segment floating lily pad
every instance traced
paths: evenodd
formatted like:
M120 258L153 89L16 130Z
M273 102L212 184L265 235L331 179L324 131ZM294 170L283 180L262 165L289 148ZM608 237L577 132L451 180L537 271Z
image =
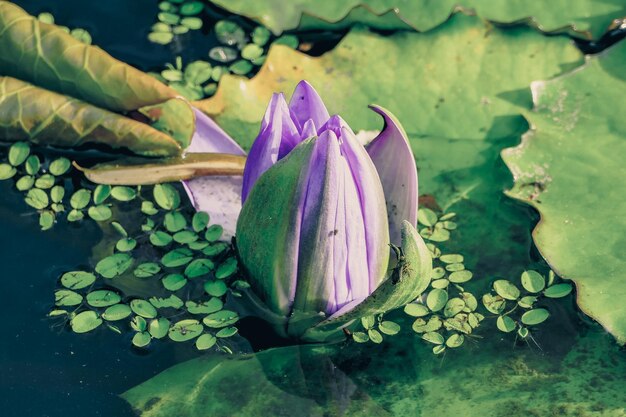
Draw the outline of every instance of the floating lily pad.
M169 232L173 233L178 232L185 228L187 224L185 217L179 212L170 212L165 215L164 219L164 223L165 227Z
M217 269L214 276L218 279L224 279L232 275L236 271L238 267L238 263L236 257L230 257L220 264Z
M185 265L189 263L193 258L193 253L189 249L185 248L177 248L167 253L162 257L161 262L164 266L169 267L177 267Z
M196 213L195 213L192 219L192 227L194 231L198 233L205 229L207 226L209 222L209 214L205 212L198 212Z
M136 277L141 278L147 278L151 277L160 272L161 268L159 264L154 262L143 263L138 265L133 272Z
M97 290L89 293L86 297L87 303L93 307L107 307L119 303L121 300L121 296L115 292L108 290Z
M106 221L112 217L112 210L108 206L104 205L95 206L89 207L88 212L89 217L96 221Z
M136 197L137 193L135 189L130 187L124 186L113 186L110 193L112 197L119 201L125 202L133 200Z
M130 316L132 312L131 308L125 304L117 304L110 306L106 309L102 315L102 319L103 318L108 321L118 321L126 318Z
M221 328L233 325L240 319L237 313L229 310L222 310L208 315L203 319L203 323L208 327L213 328Z
M515 185L508 195L531 205L539 211L541 219L533 233L537 247L552 269L559 275L576 283L578 306L587 314L601 323L622 344L626 344L626 304L622 302L626 279L626 259L621 250L626 223L622 214L626 208L625 200L616 192L616 185L621 183L624 172L623 156L626 152L626 136L621 113L615 109L615 103L622 103L626 93L626 80L623 69L626 64L626 43L620 42L599 56L591 57L583 68L550 81L538 81L532 84L535 109L524 113L534 128L525 135L521 146L503 151L503 158L515 177ZM569 282L547 287L545 294L566 296L572 287ZM591 193L588 183L593 185Z
M205 350L209 349L215 345L217 340L216 337L210 334L207 333L202 335L196 340L196 348L199 350Z
M147 332L139 332L134 335L132 339L132 343L133 345L141 348L146 346L150 344L151 338L150 334Z
M81 304L82 300L83 300L83 296L73 291L69 290L59 290L55 292L55 305L60 306L73 306Z
M388 321L382 321L379 326L379 331L387 335L395 335L399 333L401 329L400 325L394 322Z
M61 278L61 284L65 287L73 290L85 288L91 285L95 282L96 278L94 274L89 272L81 271L72 271L63 274Z
M95 329L102 324L103 320L99 317L97 313L93 311L83 311L70 320L70 325L72 329L75 333L85 333L91 331Z
M187 283L187 279L181 274L169 274L162 279L162 283L165 288L170 291L176 291L184 287Z
M212 297L211 299L202 302L188 301L185 304L189 313L192 314L210 314L218 311L223 308L223 303L220 299L216 297Z
M70 160L64 157L60 157L52 161L49 166L49 173L56 176L60 176L66 173L70 169L71 165Z
M516 325L515 321L508 316L498 316L496 323L497 327L500 331L508 333L514 331L516 327Z
M547 310L542 308L533 309L526 312L521 316L521 320L524 325L530 326L539 324L543 322L548 318L550 314Z
M571 284L567 283L562 283L560 284L552 285L545 290L543 294L547 297L552 298L561 298L566 296L571 293L573 288Z
M235 327L230 326L232 327L227 327L219 330L216 334L216 337L221 338L226 338L231 337L238 333L238 329ZM380 338L381 342L382 340L382 335L381 337L379 333ZM377 333L378 333L375 330L373 331ZM371 340L371 335L370 338Z
M545 288L545 279L542 275L535 271L531 270L527 271L524 271L521 276L521 281L523 288L532 293L537 293L541 291Z
M8 156L8 160L11 165L15 167L20 165L25 162L30 154L30 145L26 142L15 142L9 149Z
M201 276L206 275L213 270L214 266L213 262L208 259L204 259L196 259L189 263L185 269L184 274L189 278L196 278Z
M165 210L174 210L178 208L180 204L180 196L178 192L172 185L168 184L156 184L153 189L153 195L155 200L159 206Z
M177 322L169 328L168 335L171 340L178 342L188 341L197 337L201 334L203 330L203 326L198 320L190 319L186 319Z
M446 290L440 289L434 289L430 291L427 297L426 303L428 307L431 311L436 312L444 308L448 300L448 294Z
M96 264L95 271L101 275L106 278L114 278L119 276L123 274L131 266L133 262L133 258L129 254L123 253L118 253L107 257L101 260Z
M151 320L148 327L151 336L156 339L160 339L164 337L168 334L170 326L170 321L167 319L162 317L160 318Z
M404 312L408 315L414 317L422 317L427 315L430 314L430 309L426 306L422 304L414 303L408 303L404 308Z
M507 280L497 280L493 283L493 287L497 294L501 297L508 300L517 300L520 296L520 290L511 282Z
M43 209L47 207L49 203L49 198L45 191L38 189L33 188L29 190L26 196L25 201L28 205L36 209Z

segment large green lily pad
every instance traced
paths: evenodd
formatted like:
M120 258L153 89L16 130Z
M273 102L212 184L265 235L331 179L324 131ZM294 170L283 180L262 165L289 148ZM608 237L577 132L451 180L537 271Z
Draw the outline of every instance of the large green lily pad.
M584 68L550 81L540 81L532 84L535 109L526 115L534 128L524 136L521 146L503 151L503 157L515 177L515 186L508 194L531 205L539 211L541 219L533 234L537 247L555 271L576 283L579 307L585 312L598 321L622 343L626 343L626 258L624 251L626 228L626 203L620 185L626 176L626 131L623 120L623 110L626 103L626 43L621 42L601 56L590 58Z
M378 103L393 112L408 133L419 170L420 193L433 194L442 208L459 213L459 229L449 250L466 254L466 264L479 279L494 276L513 276L522 272L529 261L531 211L507 200L502 191L510 186L511 178L499 155L501 149L516 144L529 126L519 113L533 104L527 87L534 79L547 78L561 73L563 69L582 63L582 57L569 40L559 37L546 37L528 28L501 29L489 27L476 18L456 14L448 23L424 34L408 32L382 37L363 29L353 29L335 49L316 59L281 46L273 47L264 66L256 77L250 80L233 76L223 76L216 97L198 104L243 146L249 148L257 133L269 98L275 90L290 93L298 80L307 79L316 88L332 113L337 113L346 119L355 131L381 129L380 116L366 108L369 103Z
M619 0L553 0L547 1L525 0L441 0L437 1L423 0L297 0L286 2L279 0L210 0L214 3L232 12L247 16L263 24L278 34L285 30L300 29L321 29L346 27L358 22L380 29L413 29L419 31L429 30L446 21L451 14L460 9L469 12L474 11L481 17L495 22L506 23L525 22L537 27L542 31L551 32L570 29L583 37L598 37L605 32L613 19L626 16L626 5Z
M213 357L196 359L173 367L122 395L141 417L267 416L296 415L337 417L342 416L409 416L436 417L457 415L467 417L543 416L586 417L621 416L626 399L623 389L626 367L623 355L606 334L590 333L576 341L566 336L558 344L564 348L563 353L545 345L543 353L523 347L514 349L509 342L491 344L482 339L477 346L470 346L448 353L444 360L434 357L425 342L409 337L395 337L381 355L380 346L344 347L295 346L268 350L255 355L238 355L221 359Z

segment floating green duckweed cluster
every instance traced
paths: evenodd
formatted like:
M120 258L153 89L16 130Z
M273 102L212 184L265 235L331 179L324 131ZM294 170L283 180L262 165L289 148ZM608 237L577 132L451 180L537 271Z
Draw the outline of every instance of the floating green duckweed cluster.
M153 25L149 34L148 38L151 42L163 45L166 45L173 41L174 36L184 34L192 30L198 30L202 28L203 22L199 16L205 8L203 1L191 0L171 0L159 2L159 11L157 15L158 22Z
M248 287L246 283L235 278L238 266L230 245L219 241L223 229L218 225L210 225L209 214L201 212L190 215L182 208L179 191L171 184L160 184L153 187L144 187L133 197L142 201L133 208L145 221L129 231L119 221L110 222L111 234L116 237L110 241L108 255L97 262L93 271L69 271L60 277L60 287L55 293L55 308L49 314L53 317L63 317L75 333L85 333L103 325L116 332L133 331L132 345L141 348L146 347L155 340L164 339L180 342L195 340L197 350L206 350L215 346L227 352L231 350L223 341L238 333L235 325L239 318L237 313L224 308L225 295L240 296L238 290ZM144 288L144 296L124 295L118 288ZM125 191L120 196L129 197Z
M540 324L549 318L550 314L546 308L535 306L545 298L561 298L570 294L573 289L572 283L560 282L553 271L549 271L547 279L537 271L530 270L522 273L520 278L521 286L524 291L521 291L517 285L509 280L499 279L493 282L491 292L482 296L482 301L485 307L490 313L497 314L496 326L501 331L507 333L517 330L517 336L522 339L532 337L529 328Z
M73 37L78 40L88 45L92 43L92 38L88 31L82 28L77 28L71 29L65 26L57 25L58 27L62 29L68 33ZM45 12L38 14L37 19L41 22L51 24L55 24L54 16L51 13Z
M265 61L267 51L272 44L283 44L295 49L299 44L298 38L293 35L284 35L275 39L270 43L272 36L268 29L261 26L256 27L251 33L247 33L240 25L235 22L227 20L219 20L214 27L214 33L217 40L221 45L213 47L208 53L208 61L197 60L184 65L181 57L177 57L175 64L168 63L160 73L150 73L151 75L175 89L190 100L199 100L213 95L217 89L217 84L222 76L227 73L239 75L252 76ZM162 22L155 25L166 25Z

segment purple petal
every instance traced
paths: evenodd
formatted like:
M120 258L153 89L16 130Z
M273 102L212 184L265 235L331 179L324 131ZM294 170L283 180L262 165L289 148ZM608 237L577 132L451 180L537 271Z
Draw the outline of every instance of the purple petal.
M358 193L358 199L365 226L365 244L367 251L367 261L369 274L369 293L373 292L383 280L388 266L389 258L389 232L383 188L375 167L364 147L360 144L351 130L343 127L341 138L343 142L341 148L342 154L347 161L354 179Z
M347 129L350 133L354 134L348 124L338 115L334 115L329 118L325 124L319 129L318 134L320 134L325 131L329 130L333 131L338 138L341 138L342 133L342 129Z
M279 160L292 150L300 141L300 134L298 129L292 120L290 111L282 93L273 95L265 114L260 132L253 144L246 162L243 178L243 186L241 191L242 199L244 202L253 185L262 174Z
M219 224L224 228L223 239L229 239L234 235L237 218L241 209L241 198L242 176L211 176L196 178L191 180L183 181L183 185L196 211L205 211L210 215L212 223ZM200 111L194 108L196 119L196 131L189 146L185 152L190 153L228 153L238 155L245 155L245 153L234 140L229 137L213 120Z
M316 137L317 135L317 130L315 124L312 119L308 119L304 124L302 128L301 136L301 140L305 140L312 137Z
M297 85L290 100L289 107L292 112L293 116L298 122L300 126L304 126L307 120L312 119L316 127L323 126L330 116L322 100L314 88L306 81L302 80Z
M415 160L406 133L395 117L387 110L381 107L373 105L369 107L384 118L385 124L383 131L367 146L367 150L378 172L384 191L386 201L389 225L389 231L392 243L399 246L401 242L400 232L403 219L409 221L412 225L416 225L418 204L418 175Z

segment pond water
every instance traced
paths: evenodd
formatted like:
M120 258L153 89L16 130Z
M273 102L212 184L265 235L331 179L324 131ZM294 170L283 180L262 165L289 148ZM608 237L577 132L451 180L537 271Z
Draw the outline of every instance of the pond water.
M572 300L551 304L552 319L528 342L515 342L514 337L487 332L485 339L471 339L466 346L443 357L434 357L429 346L409 331L382 345L293 346L264 351L256 356L197 353L191 345L164 343L146 352L130 348L130 335L121 336L103 329L79 336L47 319L60 273L88 264L93 248L103 235L93 221L74 225L61 221L49 232L40 232L37 215L26 206L10 180L0 182L0 278L4 284L0 315L5 319L0 344L0 408L4 417L135 416L133 408L147 416L421 416L583 416L626 417L626 355L601 328L577 314ZM153 45L146 40L147 29L153 22L154 0L97 2L28 0L16 2L33 14L50 10L61 24L88 28L99 45L116 57L147 70L171 61L179 52L190 57L203 56L210 47L209 40L194 42L181 50ZM477 272L488 275L495 270L516 272L531 259L525 258L509 264L477 265ZM527 245L535 215L528 209L515 207L516 215L529 218L528 228L517 232L522 243ZM256 347L270 344L261 328L252 325L244 332L261 338ZM411 324L399 313L392 316L408 328ZM129 390L125 396L134 407L119 396Z

